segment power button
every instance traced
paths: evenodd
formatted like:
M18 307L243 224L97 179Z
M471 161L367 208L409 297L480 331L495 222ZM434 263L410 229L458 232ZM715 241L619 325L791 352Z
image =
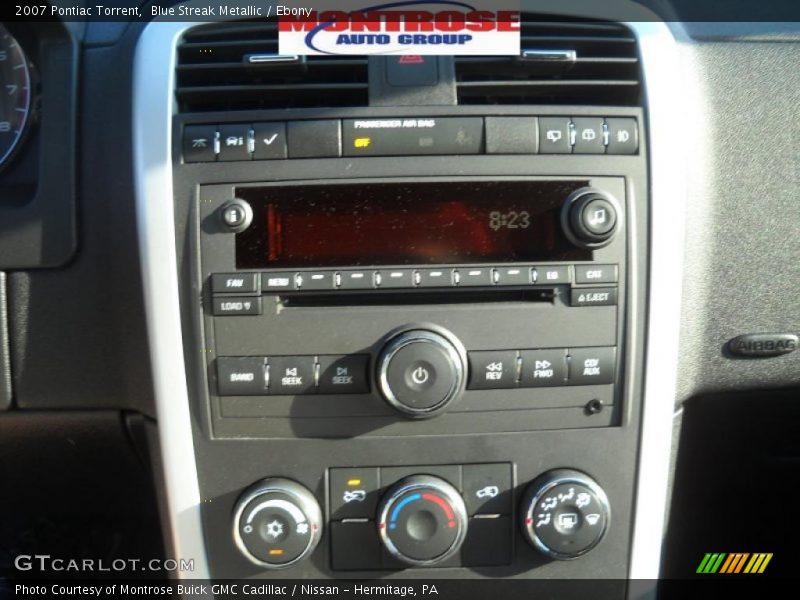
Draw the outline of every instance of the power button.
M405 415L418 418L432 416L441 410L463 390L465 377L464 358L458 347L448 339L431 331L416 330L406 332L392 339L385 347L378 362L378 375L380 391L388 403Z

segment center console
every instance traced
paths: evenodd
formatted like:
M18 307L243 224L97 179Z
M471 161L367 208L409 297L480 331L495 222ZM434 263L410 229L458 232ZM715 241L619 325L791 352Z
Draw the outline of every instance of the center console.
M167 447L167 477L186 483L175 494L187 510L173 515L179 550L202 548L210 576L230 578L628 578L631 571L640 446L645 414L644 383L652 202L647 111L641 106L412 103L382 105L171 113L170 177L172 202L167 219L176 258L175 298L148 290L150 305L179 319L179 345L153 346L161 414L191 433ZM185 391L167 399L178 374L165 368L168 363L185 374ZM144 199L142 224L159 221L151 201ZM151 317L151 335L171 326L175 321ZM389 60L370 61L370 86ZM145 281L156 282L153 253L143 259L152 269ZM183 31L175 29L170 44L180 44Z

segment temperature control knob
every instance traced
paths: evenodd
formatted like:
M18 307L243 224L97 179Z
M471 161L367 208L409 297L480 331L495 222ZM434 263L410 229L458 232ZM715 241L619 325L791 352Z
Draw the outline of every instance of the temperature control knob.
M441 413L465 388L466 352L461 344L452 334L434 326L429 329L407 329L392 336L382 349L378 358L376 375L380 393L393 408L405 416L413 418L428 418Z
M464 501L458 491L449 483L439 478L427 475L414 475L400 481L390 488L379 507L377 518L380 538L390 554L404 563L415 566L430 566L443 562L458 552L466 535L468 519Z
M604 192L591 188L583 188L576 191L568 197L562 211L562 226L567 237L574 243L590 249L604 247L610 243L619 227L622 211L616 199Z
M234 539L239 549L251 562L268 569L286 568L303 560L316 548L322 534L322 514L317 500L305 487L291 480L279 478L268 478L254 485L243 494L237 503L234 520Z
M601 541L607 530L610 518L610 510L606 495L600 486L589 476L577 471L568 469L559 469L545 473L531 483L524 494L521 510L523 520L522 529L527 541L535 548L549 557L562 560L575 559L587 553Z

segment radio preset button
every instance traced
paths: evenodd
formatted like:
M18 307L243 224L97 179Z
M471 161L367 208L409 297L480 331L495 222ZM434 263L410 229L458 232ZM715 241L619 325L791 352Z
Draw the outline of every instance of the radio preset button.
M300 289L304 291L326 291L335 289L335 273L332 271L319 271L317 272L306 272L301 274L302 278L302 284Z
M369 361L369 355L348 355L344 356L319 356L319 372L318 391L322 394L360 394L369 392L367 372Z
M617 288L575 288L571 290L570 304L574 307L605 306L613 306L617 304Z
M544 350L525 350L520 353L522 366L521 371L520 387L549 387L565 385L567 378L567 351L563 349L546 349Z
M365 290L374 288L374 273L371 271L344 271L337 274L337 284L339 289L346 290Z
M316 392L315 377L315 364L314 357L298 356L268 358L269 372L269 395L297 395L312 394Z
M468 389L474 390L485 389L506 389L515 388L517 384L517 351L474 351L468 353L470 372Z
M456 280L461 287L478 287L493 286L494 282L493 269L488 267L479 268L461 268L456 271L458 276Z
M453 287L453 269L444 269L423 269L417 270L418 280L418 286L422 288Z
M295 285L296 277L294 273L264 273L262 276L262 288L264 292L285 291L291 291L295 289Z
M615 366L616 352L616 347L601 347L599 348L588 348L570 349L569 385L577 385L608 384L613 383Z
M494 278L497 286L507 286L530 285L532 282L532 271L530 267L503 267L494 269Z
M415 287L414 271L409 269L396 269L394 270L383 270L378 272L375 277L377 286L382 289L392 289L411 288Z
M250 316L262 314L262 297L236 297L222 296L213 298L213 312L214 316Z
M571 282L569 266L538 266L534 267L535 272L534 283L541 286L568 284Z
M217 385L219 396L237 396L262 395L266 394L265 385L265 359L260 357L220 357L216 359Z
M259 273L235 273L233 274L213 274L211 278L211 285L213 293L255 294L259 293Z
M616 283L618 278L617 265L575 265L575 280L576 284L609 283Z

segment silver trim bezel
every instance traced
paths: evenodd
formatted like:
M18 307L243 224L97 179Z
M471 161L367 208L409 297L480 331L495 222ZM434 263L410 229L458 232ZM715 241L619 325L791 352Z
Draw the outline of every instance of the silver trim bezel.
M391 338L381 351L377 364L377 380L381 395L388 404L405 416L417 419L434 417L444 410L464 391L466 378L466 351L461 344L454 336L436 331L415 328L403 332ZM388 369L393 358L400 350L414 343L429 343L437 346L444 350L454 368L454 380L448 392L440 402L427 409L415 409L403 403L397 398L388 381Z
M293 566L307 558L315 549L319 543L322 535L323 525L322 511L318 502L311 492L296 482L283 478L268 478L255 484L245 491L237 502L233 519L233 539L238 549L251 563L269 570L282 570ZM312 526L308 544L301 554L287 563L275 564L262 561L250 552L240 534L239 527L244 510L254 499L270 493L278 493L289 496L295 500L297 506Z
M587 475L577 472L570 474L560 471L550 474L545 474L530 484L531 488L537 490L532 494L526 493L523 500L523 505L526 505L523 518L523 530L526 534L526 538L538 551L551 558L566 561L578 559L592 550L603 540L611 522L611 511L609 502L604 490L591 478ZM593 543L578 553L571 555L563 554L552 549L541 540L536 532L533 521L535 508L544 495L557 486L570 483L582 486L589 489L597 498L605 514L603 529Z
M209 573L201 520L200 497L182 339L172 177L172 133L174 74L177 42L184 31L201 23L154 21L145 26L137 43L134 66L133 109L134 166L137 222L149 344L165 485L167 526L174 556L195 559L195 570L190 577L207 578ZM646 94L650 165L650 281L648 302L645 381L629 578L651 580L647 593L653 594L660 566L671 449L672 419L676 390L686 192L684 150L676 123L681 122L681 67L676 39L664 22L627 22L639 42ZM680 25L672 22L671 27L680 31Z
M389 554L401 562L418 567L428 567L442 563L457 553L465 541L468 525L466 506L462 497L452 485L442 479L426 475L415 475L406 478L393 485L384 498L378 511L378 530L381 541ZM458 531L456 537L446 552L434 558L426 560L414 559L401 553L389 537L386 525L388 513L398 498L406 493L420 489L431 489L445 497L450 503L458 523Z

